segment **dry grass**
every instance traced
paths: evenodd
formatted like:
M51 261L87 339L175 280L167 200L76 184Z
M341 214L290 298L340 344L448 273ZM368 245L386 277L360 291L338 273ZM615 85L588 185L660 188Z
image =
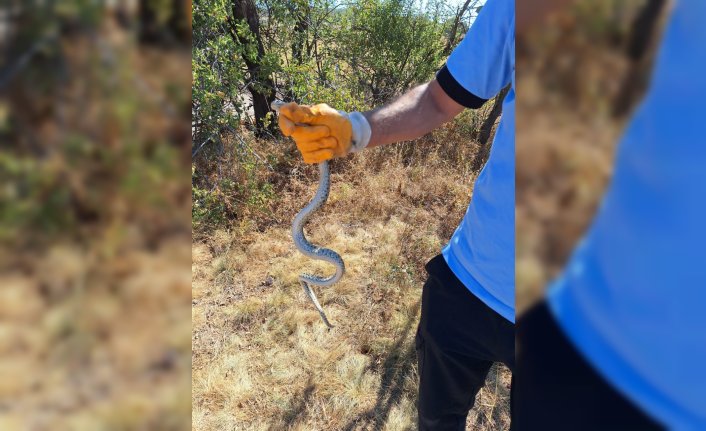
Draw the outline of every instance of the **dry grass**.
M297 167L279 194L277 218L283 221L259 232L255 223L242 223L194 241L193 250L193 428L197 430L416 430L416 357L413 341L419 314L421 290L425 276L423 264L437 253L459 223L468 203L475 174L471 169L478 148L471 142L465 142L452 125L413 146L404 144L393 149L376 150L334 163L330 201L307 227L312 241L332 248L342 255L348 268L345 277L335 286L316 291L335 328L328 332L299 286L297 275L306 269L326 274L332 269L304 257L293 247L288 222L313 194L316 178L313 168ZM493 369L468 422L475 430L506 429L509 419L509 371L504 368ZM460 142L450 155L451 142Z
M3 144L4 156L24 160L27 155L34 156L28 170L4 182L9 197L0 207L16 218L8 228L10 241L0 241L0 431L113 431L130 430L173 431L185 429L190 421L191 353L189 211L191 204L183 186L188 154L188 121L174 109L188 108L188 90L190 52L135 47L135 39L106 18L107 29L93 31L77 23L72 32L59 32L64 51L47 55L66 72L31 61L10 85L13 91L0 102L7 103L18 125ZM32 191L30 176L40 178L38 190ZM47 201L59 203L42 211ZM151 88L135 89L137 81ZM46 89L61 87L59 95Z
M563 267L571 252L589 225L597 208L612 170L613 149L620 130L620 122L603 115L583 116L568 109L566 102L548 103L542 102L541 108L536 107L533 89L537 84L531 76L517 81L526 98L518 101L518 109L524 114L517 117L517 128L523 132L517 137L516 157L516 301L518 314L542 296L545 288Z
M574 16L568 9L556 25L540 29L519 45L525 48L518 51L517 99L516 140L516 302L518 315L542 296L546 287L562 268L593 218L611 174L615 147L626 118L615 118L611 112L623 82L631 76L629 62L619 46L613 46L610 39L588 32L584 24L591 22L584 16ZM619 17L595 16L610 22ZM625 6L633 13L637 10L635 3Z
M165 241L154 252L131 248L123 249L115 256L69 244L54 245L45 253L31 255L7 250L0 252L4 266L0 274L0 430L180 430L189 417L190 324L186 313L189 293L188 250L181 239Z

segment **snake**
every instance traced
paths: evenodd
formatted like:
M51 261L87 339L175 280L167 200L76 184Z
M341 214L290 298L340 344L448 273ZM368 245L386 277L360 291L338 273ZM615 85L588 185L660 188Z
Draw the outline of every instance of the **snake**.
M328 198L330 190L330 169L328 160L318 163L319 175L318 187L314 197L295 217L292 223L291 230L294 245L302 254L313 259L322 260L333 264L336 269L334 274L328 277L323 277L307 273L299 274L299 281L305 293L316 309L325 325L329 328L333 328L316 296L311 286L329 287L338 282L345 272L345 263L338 253L330 249L314 245L305 237L304 226L313 213L323 206ZM274 100L271 105L272 109L278 112L284 102Z

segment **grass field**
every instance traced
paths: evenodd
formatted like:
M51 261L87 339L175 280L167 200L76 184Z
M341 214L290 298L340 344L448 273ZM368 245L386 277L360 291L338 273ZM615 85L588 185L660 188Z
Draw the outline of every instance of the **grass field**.
M256 223L241 223L207 235L195 236L193 247L193 429L198 430L416 430L416 355L413 342L420 311L420 297L425 274L423 266L449 239L465 211L482 153L475 143L462 140L463 129L452 124L417 143L375 150L333 164L332 187L328 204L310 220L307 231L313 242L337 250L346 261L347 273L335 286L316 291L335 328L328 332L301 289L297 277L304 269L327 275L332 268L304 257L294 248L289 230L292 217L313 195L317 182L315 168L298 165L278 195L277 223L258 229ZM469 428L484 430L508 428L510 371L500 366L492 370L468 420Z

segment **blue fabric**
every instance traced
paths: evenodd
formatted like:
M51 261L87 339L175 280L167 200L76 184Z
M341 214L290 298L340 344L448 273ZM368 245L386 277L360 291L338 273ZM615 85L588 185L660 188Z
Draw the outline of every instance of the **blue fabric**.
M471 201L463 220L442 252L447 263L453 272L474 295L499 314L514 323L514 290L515 262L514 235L515 141L514 29L515 25L514 0L488 0L463 40L448 58L447 67L454 79L467 91L480 98L489 99L498 94L502 88L511 83L512 87L504 100L502 117L494 139L488 161L476 180Z
M671 429L706 430L706 142L704 106L706 99L706 3L701 0L678 0L673 10L656 63L650 89L626 130L618 148L613 177L597 215L585 238L575 251L564 272L553 284L548 294L549 304L563 330L594 367L619 390L655 419Z

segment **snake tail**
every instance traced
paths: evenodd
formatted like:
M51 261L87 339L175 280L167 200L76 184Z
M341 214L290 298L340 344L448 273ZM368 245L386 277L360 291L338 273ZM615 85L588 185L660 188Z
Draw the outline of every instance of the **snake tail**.
M300 282L306 294L310 300L314 305L318 312L325 325L330 329L334 327L329 321L313 290L311 288L306 282L300 279Z
M292 224L292 235L296 248L305 255L314 259L327 261L335 266L337 272L326 278L308 274L300 274L299 279L304 291L319 313L323 321L329 328L333 327L327 318L311 286L328 287L337 282L343 275L345 271L344 263L339 254L332 250L313 245L307 239L304 233L304 226L311 215L325 203L328 197L330 188L330 172L328 162L324 161L319 164L320 177L317 191L313 199L297 215Z

